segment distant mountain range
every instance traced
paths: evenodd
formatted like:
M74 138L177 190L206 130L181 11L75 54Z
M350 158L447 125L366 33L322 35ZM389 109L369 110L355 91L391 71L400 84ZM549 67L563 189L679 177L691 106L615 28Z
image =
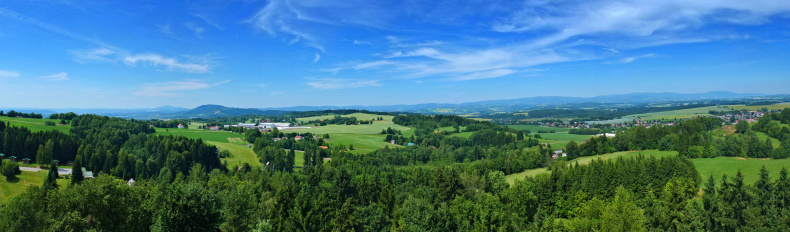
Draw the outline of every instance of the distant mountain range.
M790 95L774 95L751 93L737 93L722 91L694 94L666 93L639 93L619 94L590 97L577 97L545 96L513 99L472 102L455 104L443 103L433 103L406 105L392 105L370 106L353 105L345 106L301 106L270 108L236 108L217 105L203 105L193 109L170 106L165 106L147 109L77 109L73 108L57 109L27 108L16 108L0 107L0 109L7 111L13 109L20 112L34 112L43 114L45 117L52 113L73 112L80 114L88 113L115 117L145 119L202 118L213 118L254 114L259 115L280 115L295 111L315 111L337 109L355 109L375 111L400 112L408 112L428 114L454 114L458 115L471 114L483 114L497 112L508 112L547 108L575 107L579 108L591 106L623 107L657 103L681 102L704 103L694 101L722 101L726 100L757 101L769 100L778 101L790 101Z
M738 99L749 98L758 98L771 96L767 94L745 93L735 93L723 91L692 94L668 93L636 93L608 95L584 98L580 97L544 96L514 99L481 101L455 104L443 103L434 103L407 105L365 106L352 105L348 106L302 106L275 108L263 108L267 110L296 111L308 111L332 109L362 109L374 111L391 111L404 112L462 114L490 111L494 112L528 110L541 107L553 107L574 104L582 104L587 103L617 105L637 105L664 102Z

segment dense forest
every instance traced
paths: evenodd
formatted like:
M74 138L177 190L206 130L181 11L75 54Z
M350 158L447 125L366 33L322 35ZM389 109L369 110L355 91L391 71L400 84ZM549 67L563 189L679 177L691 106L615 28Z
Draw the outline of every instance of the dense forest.
M105 173L124 179L152 177L162 175L185 175L192 166L199 163L208 171L219 168L224 169L218 160L216 147L205 145L204 141L172 136L157 136L151 135L154 131L147 122L89 115L81 115L71 119L71 132L67 134L55 130L34 132L24 127L15 127L0 121L0 152L9 157L14 156L21 160L27 158L33 162L47 166L54 160L65 162L73 161L98 174Z
M570 142L566 148L569 158L551 159L552 146L540 144L534 135L492 123L453 116L399 115L392 120L397 124L414 128L414 135L406 137L395 131L383 131L399 144L410 143L415 145L386 147L366 154L350 154L351 148L326 146L324 140L332 136L246 130L244 139L250 142L264 167L228 167L221 165L215 147L205 145L202 141L170 136L155 136L148 122L86 115L73 117L71 133L37 132L0 123L1 151L36 160L54 158L68 160L72 158L97 173L97 178L62 186L47 182L41 187L31 187L0 208L0 231L208 231L585 231L749 231L753 230L786 231L790 223L790 183L785 169L778 173L760 172L755 184L743 183L744 173L719 179L701 176L688 158L731 156L785 158L787 138L776 150L766 141L755 140L754 131L774 130L789 118L782 114L772 114L752 125L739 123L735 134L721 138L713 133L723 125L720 119L703 117L678 123L672 126L634 127L618 132L615 137L594 137L583 143ZM608 160L596 160L584 165L565 160L617 151L656 149L678 151L680 155L668 157L638 156ZM543 167L553 172L517 180L512 186L505 179L505 175ZM463 128L472 134L468 138L436 133L439 127ZM294 168L295 150L303 151L304 167ZM770 137L781 138L787 133L773 133ZM126 183L129 177L138 181L133 184ZM43 154L40 159L31 154Z

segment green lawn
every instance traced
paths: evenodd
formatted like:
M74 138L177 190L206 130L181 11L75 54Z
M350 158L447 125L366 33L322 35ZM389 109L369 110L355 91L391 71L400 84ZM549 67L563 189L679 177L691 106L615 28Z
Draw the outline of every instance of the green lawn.
M713 175L717 183L720 184L722 175L726 174L730 177L735 176L739 169L744 176L744 182L750 184L759 179L759 170L764 164L769 171L769 172L772 179L778 176L782 167L790 168L790 159L781 159L777 160L771 159L747 159L736 157L716 157L718 158L696 159L692 160L695 166L698 170L704 181L706 181L710 175Z
M68 134L71 127L68 125L62 125L48 126L44 124L47 121L51 121L56 123L56 124L60 122L60 120L48 119L42 119L20 118L12 118L5 116L0 116L0 121L7 122L14 126L22 127L26 127L32 131L32 132L53 130L57 130Z
M618 152L595 156L582 157L572 160L567 163L572 164L577 163L581 165L589 164L592 160L599 159L606 160L624 156L649 155L660 157L670 156L677 155L677 152L673 151L644 150L646 151L632 151ZM516 179L522 179L528 176L534 176L538 174L547 173L551 173L545 168L538 168L536 169L532 169L519 173L513 174L506 176L507 181L512 185Z
M41 186L43 183L48 171L35 172L31 172L23 171L22 174L18 175L16 179L9 182L5 177L0 177L0 203L5 203L11 198L20 194L25 191L28 186ZM69 184L69 180L62 177L57 180L58 186L65 186Z

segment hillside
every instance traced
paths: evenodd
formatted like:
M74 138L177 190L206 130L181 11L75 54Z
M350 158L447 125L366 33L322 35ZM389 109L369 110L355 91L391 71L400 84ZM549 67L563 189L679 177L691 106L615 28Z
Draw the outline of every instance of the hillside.
M164 115L165 118L210 118L225 117L245 115L281 115L285 113L285 111L269 110L264 111L264 110L255 109L239 108L228 107L219 105L213 105L209 104L200 106L191 110L170 114Z

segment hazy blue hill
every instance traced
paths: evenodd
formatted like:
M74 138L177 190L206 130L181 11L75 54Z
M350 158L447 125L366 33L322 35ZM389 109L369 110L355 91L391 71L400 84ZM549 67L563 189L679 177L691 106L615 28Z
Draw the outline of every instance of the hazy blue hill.
M203 105L187 111L176 113L169 115L165 115L169 118L209 118L224 117L244 115L254 114L255 115L281 115L285 113L285 111L271 110L263 110L247 108L236 108L217 105L207 104L209 105Z

